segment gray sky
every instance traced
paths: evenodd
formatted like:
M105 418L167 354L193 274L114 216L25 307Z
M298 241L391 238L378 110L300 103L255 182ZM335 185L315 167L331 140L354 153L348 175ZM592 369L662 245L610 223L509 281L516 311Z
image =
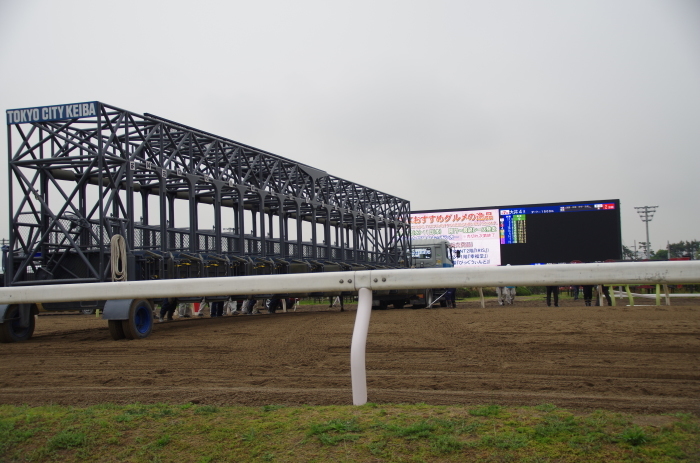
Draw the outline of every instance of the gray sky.
M620 198L623 243L629 247L646 239L644 226L634 206L659 206L649 229L653 249L664 248L666 243L700 238L700 2L696 0L476 1L196 1L1 0L0 11L0 110L96 100L139 113L149 112L317 167L337 176L410 200L412 209L440 209ZM0 236L7 237L7 191L0 188ZM2 130L0 149L6 160L6 131ZM0 174L7 179L4 159Z

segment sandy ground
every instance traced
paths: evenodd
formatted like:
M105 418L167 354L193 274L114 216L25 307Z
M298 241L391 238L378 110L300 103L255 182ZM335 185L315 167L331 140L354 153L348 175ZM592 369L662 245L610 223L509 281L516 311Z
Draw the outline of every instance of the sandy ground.
M367 376L369 401L398 403L535 405L545 403L580 409L601 408L640 413L687 411L700 414L700 300L672 299L673 306L609 307L585 307L582 301L566 301L558 308L546 307L542 299L502 307L490 300L485 310L476 303L459 303L457 308L374 310L367 345ZM0 345L0 403L38 405L46 404L85 405L108 402L239 404L351 404L350 347L357 307L347 304L344 312L324 306L306 306L294 313L178 320L155 324L152 335L144 340L112 341L105 321L92 315L50 314L38 316L36 333L30 342Z

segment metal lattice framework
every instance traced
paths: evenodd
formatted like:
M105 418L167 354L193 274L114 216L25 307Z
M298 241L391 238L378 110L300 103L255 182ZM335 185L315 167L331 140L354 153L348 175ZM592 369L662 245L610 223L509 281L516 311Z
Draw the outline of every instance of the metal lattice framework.
M34 121L31 114L69 115L47 107L8 111L9 192L11 217L10 249L6 271L6 285L110 280L111 238L118 234L125 238L130 280L218 275L285 272L290 263L302 263L310 267L356 268L397 267L403 265L403 249L408 249L410 202L330 175L317 169L258 149L149 114L141 115L94 101L91 112L85 104L72 105L76 117ZM213 228L202 229L199 225L203 211L213 217Z

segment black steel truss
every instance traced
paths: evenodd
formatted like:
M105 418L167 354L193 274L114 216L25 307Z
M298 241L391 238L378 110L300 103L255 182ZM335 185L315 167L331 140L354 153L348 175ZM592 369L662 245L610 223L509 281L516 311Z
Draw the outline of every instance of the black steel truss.
M129 262L129 279L168 278L243 274L290 271L289 263L300 263L310 268L402 267L404 251L409 245L410 202L330 175L310 166L149 114L140 115L98 102L95 116L49 121L8 124L9 191L11 218L10 247L5 281L7 285L110 280L111 237L118 233L125 238ZM202 229L197 225L204 204L213 216L213 229Z

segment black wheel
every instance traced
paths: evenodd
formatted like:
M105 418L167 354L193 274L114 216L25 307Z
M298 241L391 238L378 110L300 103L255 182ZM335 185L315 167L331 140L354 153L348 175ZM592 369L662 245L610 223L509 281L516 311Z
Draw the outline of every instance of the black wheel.
M6 343L15 342L19 342L28 340L32 337L35 327L35 315L33 310L29 318L28 326L21 326L20 309L18 305L10 305L5 313L4 322L0 326L0 342Z
M109 320L108 322L110 334L114 340L120 340L125 338L125 334L123 328L122 320Z
M394 301L393 303L393 307L396 309L402 309L405 305L406 304L405 301L401 300L399 301Z
M142 299L135 299L132 303L129 310L129 318L126 320L122 320L122 326L124 334L127 339L142 339L149 336L153 327L153 308L149 301Z
M89 315L95 314L95 309L81 309L80 311L82 314Z

